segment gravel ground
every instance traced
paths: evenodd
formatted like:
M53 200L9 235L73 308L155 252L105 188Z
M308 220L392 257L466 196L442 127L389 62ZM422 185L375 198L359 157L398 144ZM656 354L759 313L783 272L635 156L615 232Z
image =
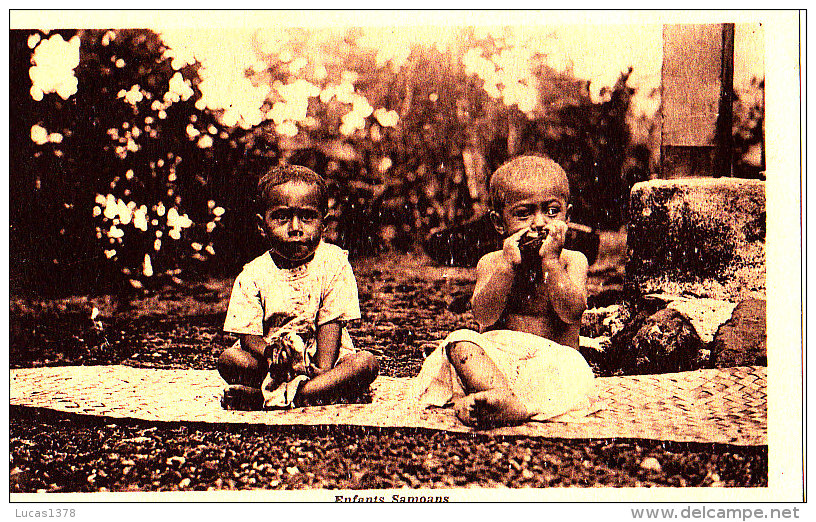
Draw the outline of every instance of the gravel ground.
M295 427L238 426L218 428L190 425L159 425L98 418L89 419L43 410L13 408L11 416L11 492L53 491L58 492L200 490L225 489L355 489L400 488L608 486L716 486L767 485L767 452L760 448L634 440L589 440L539 439L474 436L410 429L379 429L344 426L303 428Z
M469 487L632 486L716 486L765 487L768 483L768 446L748 447L622 439L576 440L493 437L409 429L382 429L340 426L314 428L154 424L71 415L14 406L10 411L10 492L147 491L229 489L343 489ZM213 369L219 353L234 340L220 331L231 285L230 280L214 280L203 283L168 286L123 302L111 297L79 297L59 300L11 299L11 368L62 365L125 364L139 367ZM377 354L383 376L406 377L416 375L421 365L423 343L437 340L453 329L475 324L464 306L473 284L473 270L431 267L417 257L400 257L355 262L363 319L350 330L357 346ZM100 310L96 325L90 319L93 306Z

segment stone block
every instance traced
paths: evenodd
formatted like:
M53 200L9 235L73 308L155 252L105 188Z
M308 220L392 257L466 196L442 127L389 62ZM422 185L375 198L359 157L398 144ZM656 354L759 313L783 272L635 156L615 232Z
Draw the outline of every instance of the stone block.
M638 294L661 293L736 302L749 298L765 299L765 235L766 225L764 181L732 178L686 178L670 180L653 180L636 184L631 191L628 236L628 260L626 270L627 286Z
M766 366L767 360L766 301L750 299L742 302L737 305L730 319L719 328L715 336L712 346L712 357L715 366L720 368L738 366L760 365Z

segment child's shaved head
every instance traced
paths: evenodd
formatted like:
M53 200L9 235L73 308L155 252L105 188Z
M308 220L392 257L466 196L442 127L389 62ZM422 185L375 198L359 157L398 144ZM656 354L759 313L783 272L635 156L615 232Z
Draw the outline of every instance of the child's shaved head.
M553 189L568 203L570 198L570 191L568 177L563 168L547 156L521 156L505 163L498 168L490 179L489 187L490 205L494 211L501 211L506 203L508 193L516 191L532 185L544 185Z

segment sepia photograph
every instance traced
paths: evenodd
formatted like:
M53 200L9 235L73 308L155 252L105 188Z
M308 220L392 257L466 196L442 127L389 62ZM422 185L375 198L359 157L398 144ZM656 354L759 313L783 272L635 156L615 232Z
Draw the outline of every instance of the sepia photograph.
M596 501L804 501L802 201L800 51L803 14L796 11L672 12L656 11L11 11L9 39L9 491L11 503L196 501L407 503Z

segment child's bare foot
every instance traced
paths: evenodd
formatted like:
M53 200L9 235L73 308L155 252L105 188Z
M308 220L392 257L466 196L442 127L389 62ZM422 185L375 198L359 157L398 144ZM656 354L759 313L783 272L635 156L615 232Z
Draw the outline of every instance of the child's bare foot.
M222 407L227 410L235 410L246 411L259 410L263 409L264 400L261 389L242 385L229 385L224 390L221 400Z
M492 389L468 395L455 401L454 407L457 416L465 425L483 427L507 424L516 424L526 420L531 416L526 408L510 390Z

